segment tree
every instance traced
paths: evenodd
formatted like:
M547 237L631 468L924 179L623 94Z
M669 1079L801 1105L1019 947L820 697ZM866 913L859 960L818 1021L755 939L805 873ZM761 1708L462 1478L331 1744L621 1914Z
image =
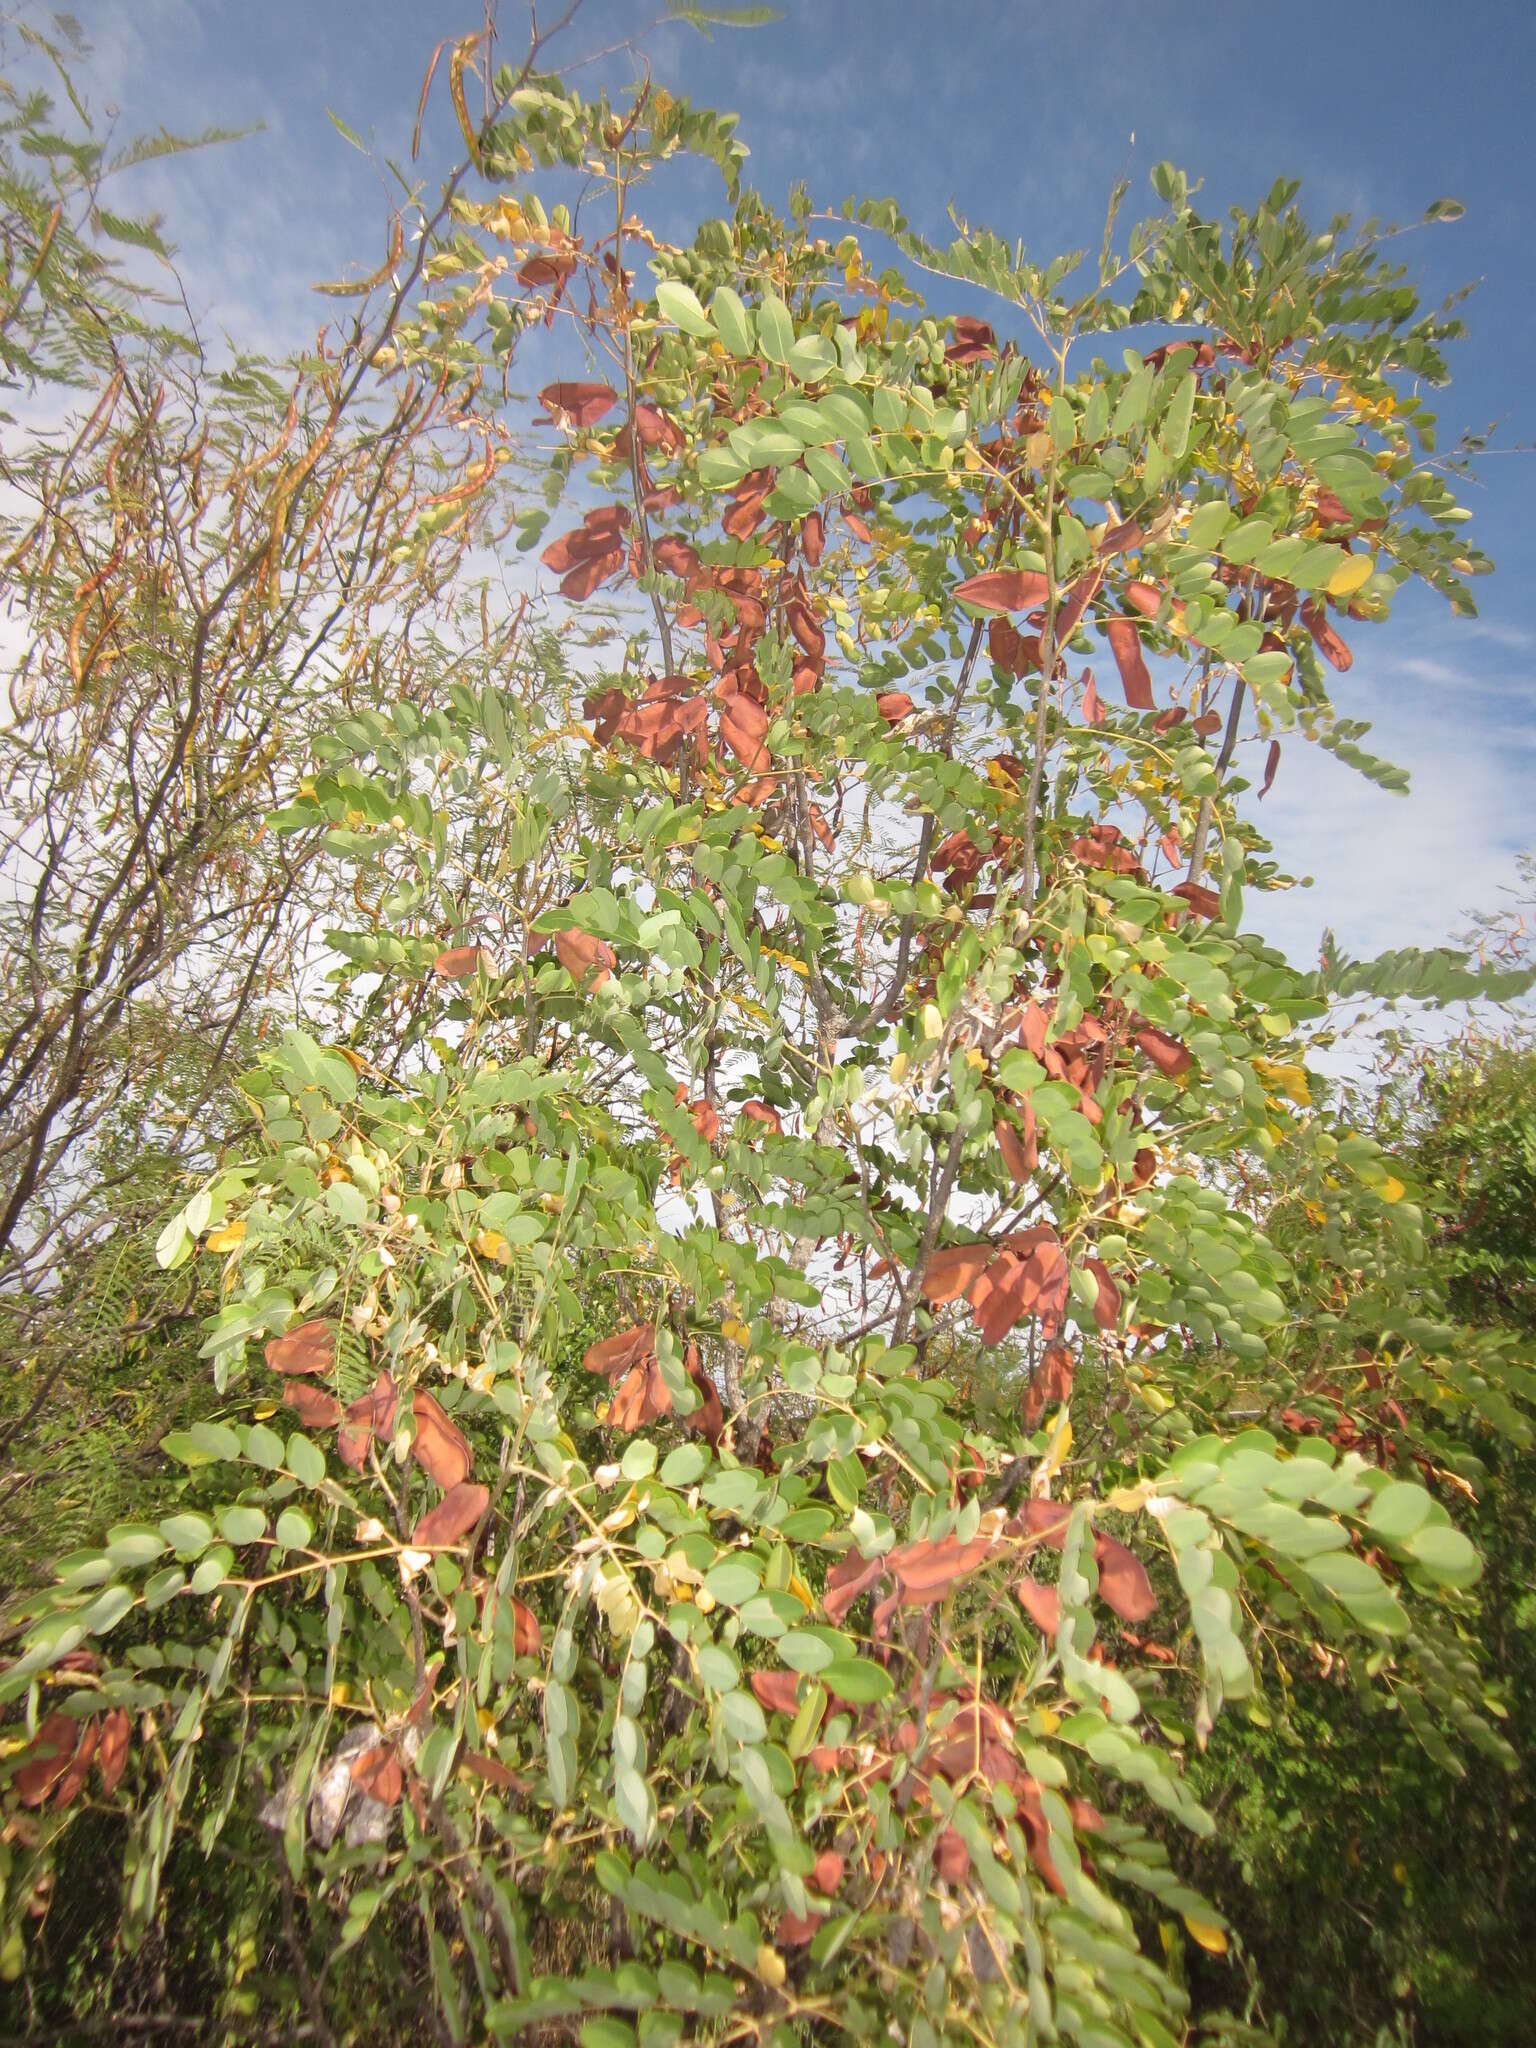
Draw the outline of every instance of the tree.
M562 640L489 624L503 671L357 707L325 734L271 827L338 863L357 914L330 934L346 1029L275 1032L241 1086L260 1135L227 1156L161 1233L160 1260L218 1288L204 1346L225 1409L165 1444L183 1471L158 1513L76 1553L22 1610L4 1696L24 1704L9 1963L78 1814L105 1796L127 1814L125 1938L185 1912L167 1875L183 1842L272 1867L262 1925L284 1961L268 2007L327 2037L363 2010L376 2034L657 2043L679 2039L1174 2042L1189 2024L1177 1933L1220 1955L1227 1921L1184 1872L1213 1825L1184 1767L1284 1638L1314 1642L1362 1687L1411 1692L1447 1747L1487 1727L1477 1673L1435 1653L1474 1610L1478 1560L1441 1478L1243 1407L1241 1383L1285 1360L1312 1272L1267 1229L1269 1161L1293 1150L1351 1217L1412 1243L1421 1222L1380 1146L1312 1106L1304 1036L1328 992L1242 927L1244 891L1273 884L1241 764L1310 739L1363 758L1324 678L1415 575L1469 611L1470 552L1423 398L1455 323L1422 314L1377 230L1309 229L1287 184L1223 227L1196 214L1183 176L1160 166L1156 217L1043 269L987 232L931 248L885 203L828 224L797 194L785 220L740 186L734 123L647 85L624 107L502 69L483 124L467 108L478 37L452 51L447 80L471 156L417 302L368 359L388 394L412 377L480 422L517 351L549 321L585 337L592 373L539 391L563 517L529 503L515 528L558 581ZM715 161L732 211L669 247L635 213L642 180L681 152ZM936 1365L956 1328L1028 1359L1020 1410L985 1425ZM918 301L922 274L990 293L1003 328ZM250 2015L250 1989L225 1970L216 2016Z
M0 458L7 503L0 528L12 649L0 753L6 893L0 915L0 1292L9 1372L0 1447L8 1450L78 1360L67 1276L122 1217L139 1158L108 1170L107 1127L184 1166L216 1157L224 1088L258 996L279 980L326 901L317 835L273 839L262 820L285 791L284 763L361 690L423 699L438 685L445 598L466 601L454 575L478 537L496 443L467 441L456 400L407 376L383 389L371 372L418 280L425 243L404 261L405 214L393 221L391 253L351 323L293 369L241 358L219 365L184 324L168 250L154 223L110 210L111 179L146 156L187 147L166 136L109 158L71 92L81 131L60 134L49 97L6 82L0 148L0 229L9 267L0 290L0 367L25 398ZM178 1093L165 1084L192 1052L200 1078ZM58 413L59 387L85 393L77 411ZM68 53L27 37L61 67Z

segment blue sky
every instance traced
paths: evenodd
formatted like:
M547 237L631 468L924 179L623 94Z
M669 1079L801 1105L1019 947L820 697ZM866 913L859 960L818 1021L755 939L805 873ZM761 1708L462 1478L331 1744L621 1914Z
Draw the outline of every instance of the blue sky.
M1109 185L1123 168L1150 207L1147 171L1166 156L1203 181L1203 211L1258 198L1278 174L1301 176L1307 210L1412 222L1442 193L1465 201L1465 221L1405 237L1401 253L1428 298L1475 282L1450 389L1439 396L1443 448L1464 428L1496 428L1499 448L1461 494L1499 574L1478 586L1479 620L1459 621L1425 597L1406 600L1391 624L1357 640L1355 669L1338 683L1341 708L1375 722L1371 745L1412 772L1411 801L1378 792L1315 750L1291 747L1261 817L1283 863L1319 884L1266 905L1262 923L1300 959L1312 958L1325 921L1351 954L1442 941L1514 881L1516 852L1535 843L1536 527L1529 514L1536 455L1513 451L1536 440L1536 275L1530 263L1536 159L1536 6L1473 0L1450 13L1430 0L1296 0L1285 10L1086 0L1069 7L974 0L787 0L776 26L705 40L629 0L588 0L553 55L568 61L634 38L663 83L741 115L751 178L775 202L801 177L825 205L855 193L893 193L921 229L944 234L948 205L1043 254L1098 241ZM263 132L208 156L139 172L138 203L159 207L181 252L191 300L209 325L276 347L307 337L326 313L310 284L377 260L389 191L326 119L328 108L403 162L432 43L479 25L473 0L76 0L94 52L86 77L95 110L117 106L120 130L261 122ZM690 205L719 210L718 186L687 172L662 194L680 234ZM578 74L619 88L638 60L621 48ZM527 9L499 0L507 50L521 47ZM446 100L438 83L436 142L448 146Z

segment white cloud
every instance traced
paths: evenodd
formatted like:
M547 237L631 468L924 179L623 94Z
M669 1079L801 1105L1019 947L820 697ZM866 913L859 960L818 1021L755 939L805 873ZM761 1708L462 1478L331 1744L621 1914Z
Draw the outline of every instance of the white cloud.
M1316 878L1314 887L1255 902L1253 915L1297 960L1312 959L1324 928L1332 925L1345 952L1358 958L1398 947L1443 945L1466 926L1471 913L1495 907L1516 877L1516 854L1536 841L1530 790L1536 771L1536 720L1520 712L1536 693L1530 683L1492 670L1483 674L1431 656L1395 655L1378 650L1367 673L1340 690L1341 706L1351 715L1373 717L1375 728L1362 744L1410 772L1412 792L1406 797L1381 790L1323 750L1289 737L1275 787L1256 814L1284 869ZM1405 691L1404 677L1426 686Z
M1528 628L1504 622L1480 618L1466 623L1463 630L1469 634L1511 651L1528 651L1536 649L1536 632Z

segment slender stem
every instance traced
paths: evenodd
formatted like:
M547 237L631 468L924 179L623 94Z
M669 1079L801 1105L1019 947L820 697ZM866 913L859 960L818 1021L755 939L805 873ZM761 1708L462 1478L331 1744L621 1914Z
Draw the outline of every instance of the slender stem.
M622 169L623 136L615 148L616 219L613 254L615 270L613 297L621 320L629 443L629 459L636 520L641 542L642 565L647 575L654 575L654 559L646 509L636 408L636 379L629 302L623 267L623 239L626 185ZM676 673L670 623L658 592L652 588L649 596L661 644L666 675ZM625 134L638 117L645 95L643 91L630 117Z
M959 1169L966 1134L963 1124L957 1123L929 1202L923 1237L898 1303L892 1337L893 1345L904 1343L916 1305L928 1263L932 1255Z
M899 933L897 955L886 990L852 1020L847 1028L854 1036L861 1036L888 1020L898 1006L906 982L916 918L910 912L903 917ZM940 752L948 755L962 704L967 693L984 633L983 620L975 620L941 740ZM925 877L935 831L935 814L930 810L925 815L909 884L914 887Z
M1215 764L1215 777L1218 792L1236 744L1245 696L1245 685L1239 676L1235 682L1223 743ZM1200 800L1187 880L1192 885L1198 884L1203 871L1207 841L1214 811L1214 793L1206 793Z
M1037 883L1037 827L1045 758L1049 704L1057 657L1056 630L1060 595L1057 584L1054 539L1054 515L1058 475L1058 457L1053 444L1048 471L1044 524L1044 552L1047 582L1046 616L1041 636L1041 676L1036 698L1034 745L1024 824L1024 852L1022 866L1022 895L1026 915L1033 912ZM1057 358L1057 393L1064 388L1067 350L1064 345Z

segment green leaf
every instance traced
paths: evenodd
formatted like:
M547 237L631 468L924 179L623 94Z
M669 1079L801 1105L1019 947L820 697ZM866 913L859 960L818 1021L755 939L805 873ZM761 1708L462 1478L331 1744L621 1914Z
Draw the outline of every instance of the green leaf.
M331 108L327 107L326 112L328 118L339 134L355 148L365 153L365 147L359 135Z
M1447 1524L1430 1524L1419 1529L1409 1537L1403 1547L1416 1564L1440 1584L1458 1588L1471 1585L1481 1576L1482 1566L1477 1552L1467 1535Z
M806 447L801 458L802 463L821 493L830 496L846 493L851 487L853 479L849 470L830 450L818 447Z
M710 309L714 327L733 356L739 360L749 358L756 352L751 315L736 292L728 286L721 285L715 292Z
M136 1568L153 1561L162 1555L171 1539L162 1530L139 1525L126 1525L109 1530L105 1554L111 1565L123 1568Z
M666 9L668 17L691 25L707 38L710 27L743 29L767 26L783 18L780 11L769 4L755 4L755 0L667 0ZM587 2043L584 2035L582 2048L618 2048L618 2044L603 2042Z
M717 447L703 451L698 458L696 466L700 481L710 490L728 490L740 482L747 473L746 463L731 447Z
M227 1544L216 1544L198 1563L191 1577L191 1590L194 1595L204 1596L224 1582L233 1564L233 1553Z
M732 431L731 446L750 468L797 462L802 454L803 444L798 436L779 423L770 418L750 421Z
M1376 1534L1391 1541L1400 1542L1409 1537L1429 1518L1433 1507L1433 1500L1422 1487L1408 1482L1391 1482L1375 1494L1365 1517L1367 1526Z
M285 1459L286 1466L303 1484L312 1488L321 1486L326 1474L326 1461L323 1452L304 1434L296 1432L288 1438Z
M662 315L684 331L702 339L715 339L715 329L691 287L677 280L663 279L658 282L656 289L657 303Z
M702 1486L702 1496L711 1506L739 1515L749 1515L760 1501L765 1491L765 1481L756 1471L749 1469L718 1472Z
M671 1487L683 1488L689 1486L700 1477L706 1468L708 1460L705 1450L699 1443L692 1441L676 1446L661 1464L659 1476L663 1483Z
M855 1705L864 1705L876 1703L888 1697L894 1689L893 1681L887 1669L869 1659L857 1658L835 1658L817 1673L818 1680L829 1693L835 1694Z
M246 1444L246 1454L249 1459L267 1469L276 1470L282 1467L285 1454L285 1447L281 1438L264 1424L254 1424L248 1432Z
M193 1431L171 1431L160 1440L159 1448L168 1456L193 1469L217 1462L220 1455L199 1445Z
M638 1770L628 1765L619 1765L615 1772L615 1802L621 1820L639 1847L644 1847L653 1825L654 1810L647 1782Z
M187 1230L183 1214L179 1213L165 1225L156 1241L155 1254L158 1265L167 1270L172 1270L184 1263L192 1255L193 1242Z
M848 463L854 475L864 481L871 482L879 481L884 477L885 471L874 441L865 433L849 433L845 443Z
M740 1668L735 1656L728 1650L711 1642L700 1646L696 1654L700 1678L710 1689L724 1693L737 1686L740 1680Z
M786 1667L801 1673L820 1674L836 1659L838 1652L821 1635L799 1630L790 1630L778 1638L775 1645L776 1653Z
M737 1741L756 1744L767 1739L767 1725L762 1709L754 1696L749 1691L735 1690L724 1693L720 1701L720 1711L726 1729Z
M264 1511L254 1506L232 1505L216 1512L220 1532L228 1542L238 1547L258 1541L265 1534L266 1518Z
M240 1456L240 1441L235 1431L227 1426L208 1422L197 1422L192 1425L189 1434L191 1444L201 1453L212 1459L234 1461Z
M580 2032L581 2048L636 2048L636 2030L632 2023L609 2016L600 2016L583 2021Z
M761 1571L741 1557L726 1557L706 1574L704 1586L718 1603L729 1606L739 1606L759 1590L761 1582Z
M109 1633L134 1605L134 1595L129 1587L114 1585L105 1588L78 1617L82 1625L91 1634L99 1636Z
M1227 532L1222 542L1221 553L1227 561L1244 566L1256 560L1273 543L1274 529L1270 520L1255 516L1243 521L1239 525Z
M1190 546L1200 550L1213 548L1231 524L1234 516L1226 500L1222 498L1208 500L1196 506L1189 518L1185 529L1184 538Z
M757 311L758 334L762 351L769 361L782 366L788 366L795 341L794 327L787 308L781 299L770 291L764 297Z
M1289 676L1294 665L1292 656L1287 652L1276 650L1257 654L1243 663L1241 671L1245 680L1256 689L1279 683Z
M144 1589L144 1604L146 1612L152 1614L164 1607L186 1585L186 1574L179 1566L170 1566L154 1574L146 1581Z
M821 499L821 491L804 467L797 464L781 469L777 475L775 489L769 501L770 508L794 518L804 516L817 508Z
M287 1549L307 1549L313 1538L313 1524L309 1516L299 1508L290 1506L282 1511L277 1520L274 1533L278 1544Z
M1357 1620L1375 1632L1399 1636L1406 1631L1407 1621L1390 1590L1371 1565L1351 1552L1339 1551L1307 1561L1305 1569L1312 1578L1337 1597Z
M1121 438L1141 424L1144 419L1151 399L1156 373L1152 366L1143 366L1132 374L1122 391L1111 421L1110 430L1112 437Z
M348 1228L358 1228L366 1222L368 1214L368 1201L361 1189L349 1181L331 1182L325 1192L326 1207L337 1220Z
M160 1530L165 1539L180 1557L194 1557L200 1554L214 1538L215 1532L212 1523L202 1514L185 1512L161 1519Z
M1169 457L1176 461L1182 460L1186 452L1196 391L1196 376L1191 370L1180 379L1164 420L1161 437L1162 445Z
M620 1462L620 1468L623 1478L632 1482L645 1478L656 1468L657 1454L655 1445L647 1439L635 1439L628 1445Z

